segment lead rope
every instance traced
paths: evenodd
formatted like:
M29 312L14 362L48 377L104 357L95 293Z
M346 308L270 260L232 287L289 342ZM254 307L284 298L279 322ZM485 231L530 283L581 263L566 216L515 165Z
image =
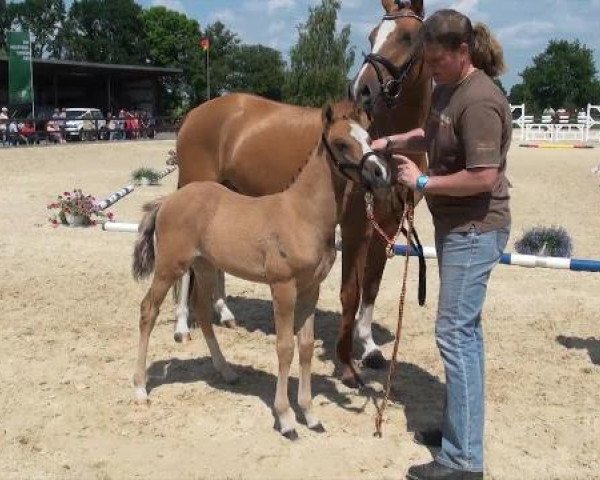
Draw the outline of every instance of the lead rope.
M399 306L397 326L392 356L390 363L385 389L385 394L380 406L375 402L377 410L377 415L375 420L376 436L382 438L382 432L383 416L387 405L399 347L400 342L405 300L406 296L408 267L410 255L410 248L406 248L405 261ZM390 259L394 254L394 244L400 233L405 221L406 223L406 232L407 240L410 239L414 226L414 199L408 200L406 194L404 200L405 208L399 225L399 229L392 240L387 235L374 219L373 210L373 199L372 194L366 193L365 198L367 206L367 216L372 225L387 242L386 251Z

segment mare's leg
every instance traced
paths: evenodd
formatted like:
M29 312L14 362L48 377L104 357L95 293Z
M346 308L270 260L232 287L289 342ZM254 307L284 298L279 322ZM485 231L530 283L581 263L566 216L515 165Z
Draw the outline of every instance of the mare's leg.
M342 306L342 319L337 344L337 356L342 364L342 380L346 385L356 387L357 383L352 364L352 347L354 323L360 300L360 288L363 278L366 253L370 236L365 211L364 195L361 189L354 189L350 195L342 221L342 281L340 293L340 298Z
M293 282L271 284L277 341L276 345L279 365L274 407L280 426L281 433L290 440L296 440L298 436L296 430L296 421L294 413L290 406L288 396L288 381L290 368L294 352L294 316L296 300L296 288Z
M216 285L213 308L219 317L219 323L229 328L233 328L236 327L236 321L234 315L227 306L225 301L226 297L225 286L225 276L223 271L217 269L216 278Z
M188 324L188 318L190 310L188 306L188 300L190 296L190 271L188 270L181 279L180 285L178 290L176 314L176 323L174 335L174 340L179 343L186 341L191 340L190 330Z
M318 286L306 294L299 296L296 311L296 322L298 327L297 340L299 352L299 360L300 368L298 398L298 403L302 411L308 427L317 432L324 432L325 430L319 420L312 412L311 369L314 347L314 319L315 309L319 294Z
M212 322L212 312L211 307L213 295L213 290L215 286L215 277L217 273L213 266L199 257L194 264L195 280L194 296L195 300L193 307L211 355L213 365L227 383L231 383L237 380L237 375L227 363L222 353L214 332Z

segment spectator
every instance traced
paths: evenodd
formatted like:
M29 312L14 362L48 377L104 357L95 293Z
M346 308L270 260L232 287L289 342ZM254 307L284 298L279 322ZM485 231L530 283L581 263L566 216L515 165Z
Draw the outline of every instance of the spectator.
M7 134L8 126L8 111L7 107L2 107L0 114L0 140L3 146L7 143L8 138Z
M65 143L59 123L59 116L54 116L53 114L53 119L47 122L46 128L47 136L48 140L52 141L55 143Z
M95 131L94 125L93 116L90 110L87 110L82 116L83 122L82 131L83 129L82 136L82 140L84 139L89 141L93 140L94 134L94 129Z
M36 132L35 125L32 120L27 120L25 123L19 130L20 141L28 144L39 143Z
M10 145L16 146L20 139L19 130L18 124L17 124L16 120L14 120L9 123L8 128L8 136L7 134L9 146Z
M109 134L109 141L114 141L115 139L119 140L121 134L119 128L119 123L117 119L111 113L107 113L107 127Z

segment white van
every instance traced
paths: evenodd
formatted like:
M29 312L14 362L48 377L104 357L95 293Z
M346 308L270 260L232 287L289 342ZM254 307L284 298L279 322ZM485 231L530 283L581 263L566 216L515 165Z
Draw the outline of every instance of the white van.
M106 128L106 121L101 111L94 108L66 108L66 118L64 127L66 139L76 139L80 140L87 139L100 139L101 131ZM84 114L89 111L91 114L91 119L84 118Z

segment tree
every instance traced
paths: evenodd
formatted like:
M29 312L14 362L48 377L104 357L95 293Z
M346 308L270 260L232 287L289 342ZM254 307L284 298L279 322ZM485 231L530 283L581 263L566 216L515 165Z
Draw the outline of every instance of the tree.
M499 78L494 78L493 81L496 86L505 94L503 95L507 95L507 92L504 86Z
M72 60L124 64L140 64L146 59L144 26L142 18L142 8L132 0L80 0L72 4L67 16L65 31L66 57Z
M242 91L251 92L275 100L282 100L282 89L285 79L285 64L279 51L260 45L240 45L233 51L231 63L231 70L226 79L226 89L230 91Z
M65 20L66 12L64 0L26 0L22 3L10 4L10 10L6 9L5 15L9 17L10 25L16 26L23 30L28 30L32 36L31 48L33 57L40 58L45 54L55 58L60 58L62 47L62 26Z
M6 3L6 0L0 0L0 58L4 53L6 46L6 33L9 27L8 16L8 11Z
M182 68L184 74L180 77L163 79L161 84L162 94L165 104L165 109L170 111L183 104L195 95L192 88L191 79L198 75L202 62L201 52L198 43L201 36L198 22L181 13L158 6L144 11L142 17L146 36L147 60L150 64L157 66Z
M227 88L227 76L229 75L234 55L241 42L237 35L226 28L222 22L218 21L213 24L207 26L203 36L209 39L210 43L209 53L210 57L210 97L213 98L225 92ZM207 78L206 71L206 56L203 51L202 63L197 73L191 80L193 85L194 99L194 103L199 103L206 100L206 82Z
M285 88L285 101L301 105L321 106L327 101L340 99L346 94L348 73L354 61L354 49L349 47L350 29L349 25L344 26L338 35L336 28L336 23L339 9L341 4L339 0L322 0L320 5L309 8L309 17L306 23L298 27L299 38L297 44L293 46L290 52L291 69L287 77Z
M547 107L558 108L576 109L585 108L587 103L597 101L600 90L600 83L596 76L597 72L593 57L593 52L579 41L569 42L565 40L552 40L544 52L533 59L533 66L527 67L520 75L523 80L522 84L512 87L510 100L519 103L525 102L532 111L537 114Z

